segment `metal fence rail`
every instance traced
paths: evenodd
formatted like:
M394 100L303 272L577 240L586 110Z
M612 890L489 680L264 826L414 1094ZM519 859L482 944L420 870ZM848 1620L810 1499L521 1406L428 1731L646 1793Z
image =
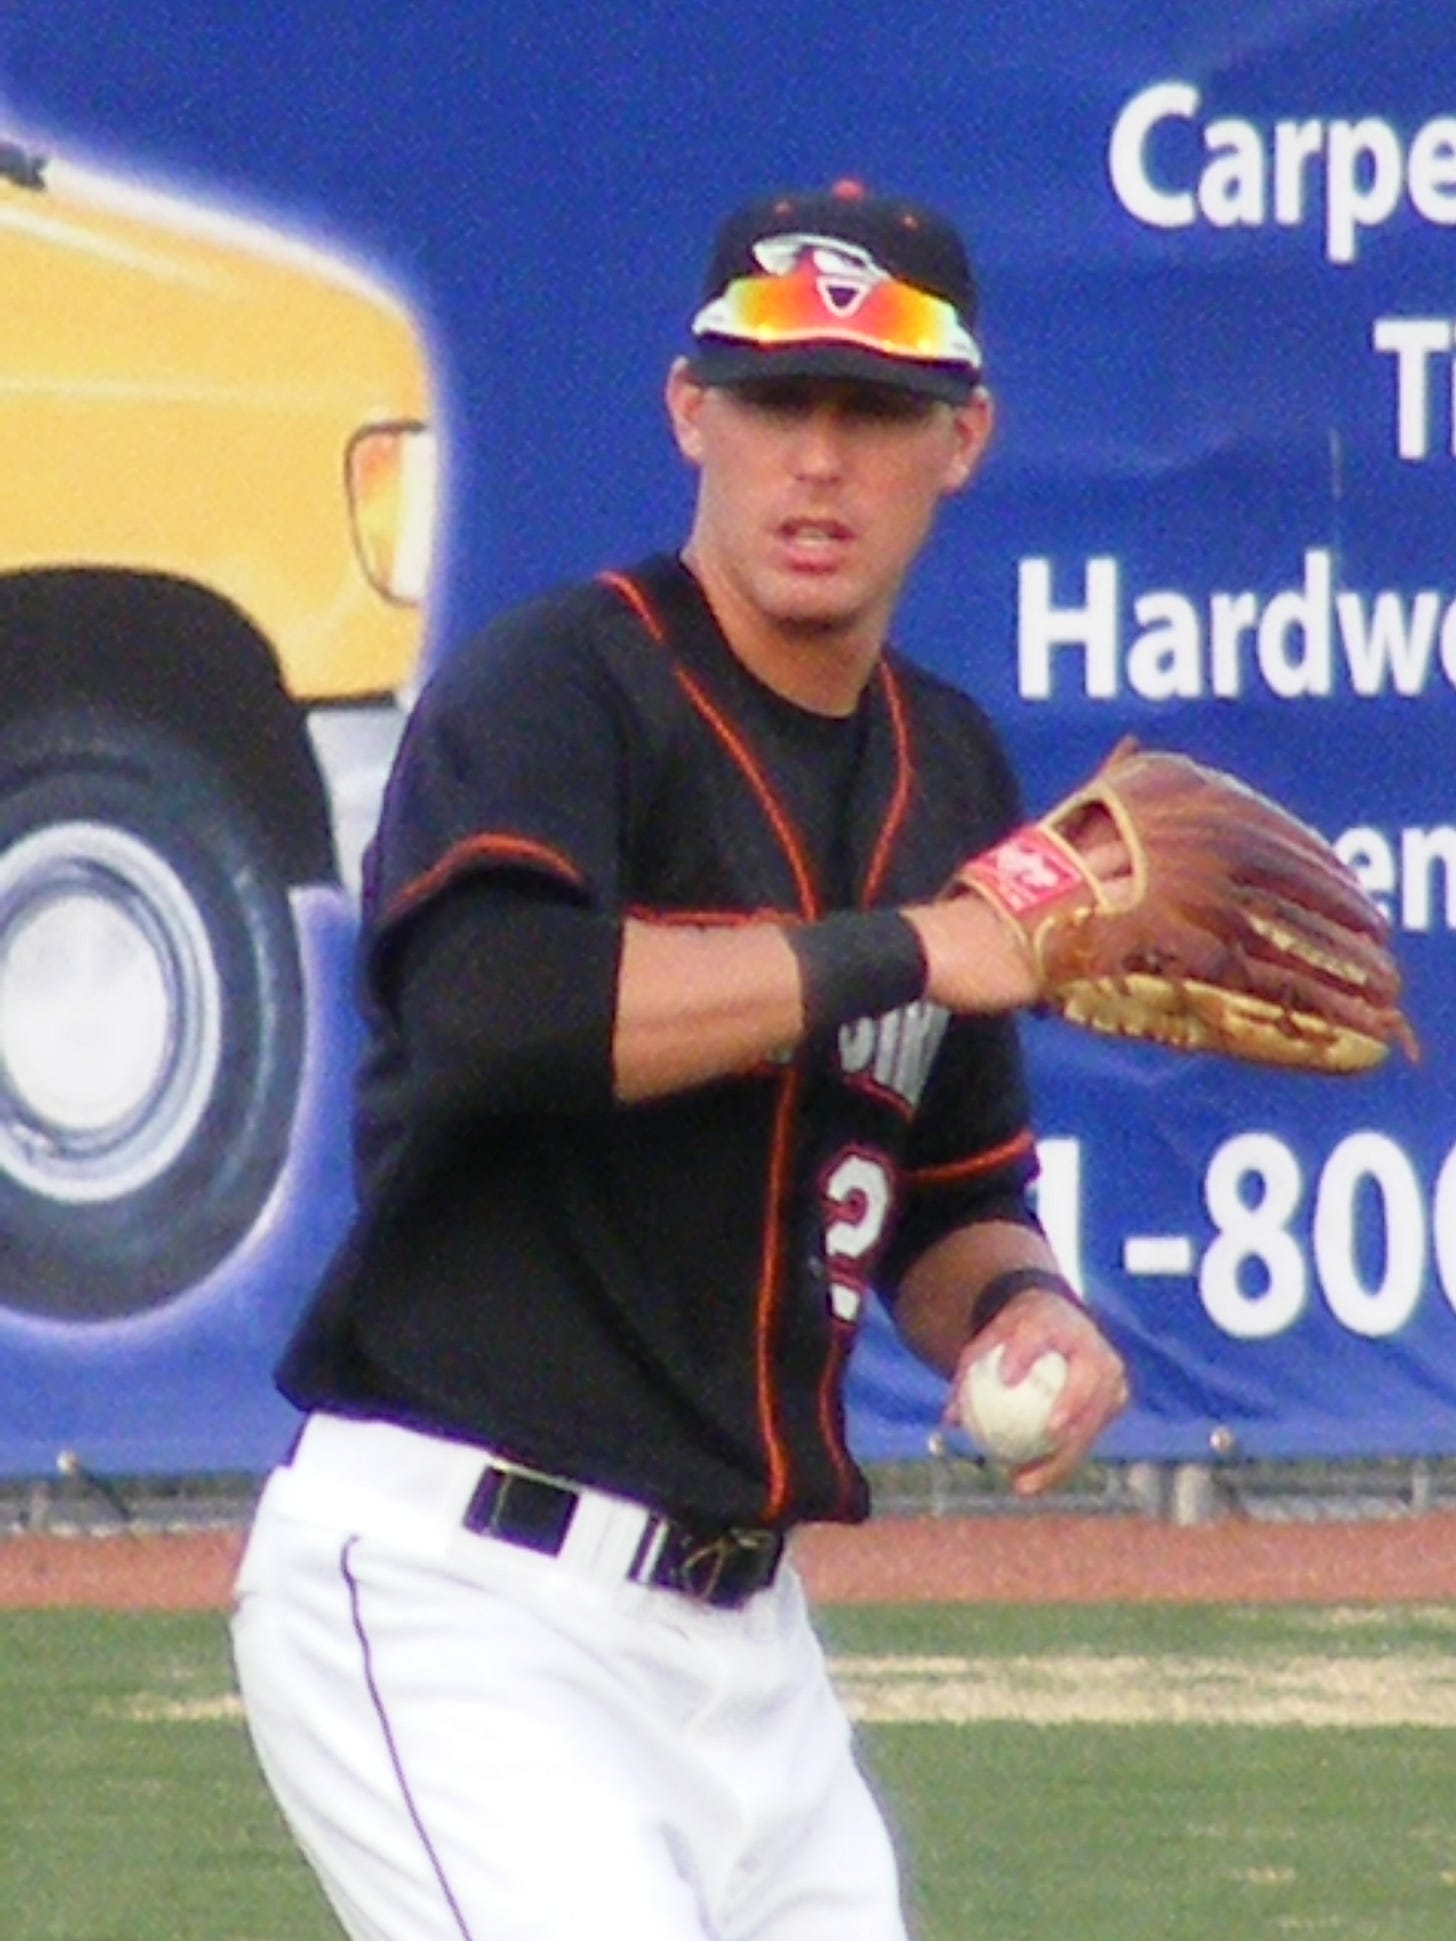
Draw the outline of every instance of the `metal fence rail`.
M1036 1516L1050 1513L1134 1517L1188 1525L1234 1516L1268 1521L1389 1519L1456 1508L1456 1458L1312 1463L1232 1462L1214 1465L1092 1464L1056 1495L1027 1504L1014 1496L996 1467L932 1438L924 1460L870 1467L877 1516ZM239 1473L166 1478L102 1475L72 1456L53 1476L0 1480L0 1540L30 1533L99 1534L120 1529L172 1532L241 1527L250 1519L263 1479Z

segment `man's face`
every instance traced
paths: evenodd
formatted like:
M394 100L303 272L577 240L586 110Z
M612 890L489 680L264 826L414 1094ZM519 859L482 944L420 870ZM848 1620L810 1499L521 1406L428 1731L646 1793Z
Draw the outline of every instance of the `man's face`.
M969 479L990 435L992 411L984 392L955 407L887 386L838 380L778 378L721 388L699 387L678 364L669 377L668 400L679 447L701 473L692 551L701 568L725 577L765 620L790 632L885 627L906 572L926 538L940 500Z

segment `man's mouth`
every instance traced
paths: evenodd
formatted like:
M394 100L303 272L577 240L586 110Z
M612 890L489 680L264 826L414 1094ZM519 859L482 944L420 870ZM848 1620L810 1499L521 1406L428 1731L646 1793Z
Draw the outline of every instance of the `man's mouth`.
M852 539L851 529L840 521L827 519L795 518L784 521L779 528L779 536L793 558L805 564L826 563L842 554Z

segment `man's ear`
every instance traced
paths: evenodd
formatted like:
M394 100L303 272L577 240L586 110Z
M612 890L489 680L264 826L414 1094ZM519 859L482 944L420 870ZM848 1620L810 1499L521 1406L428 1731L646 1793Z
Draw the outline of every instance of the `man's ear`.
M995 407L992 394L981 385L965 403L954 409L955 449L948 464L944 492L951 496L965 487L978 470L993 435L995 423Z
M676 443L683 457L692 465L700 464L702 455L702 439L700 419L705 389L690 376L686 358L678 357L668 371L665 389L666 406Z

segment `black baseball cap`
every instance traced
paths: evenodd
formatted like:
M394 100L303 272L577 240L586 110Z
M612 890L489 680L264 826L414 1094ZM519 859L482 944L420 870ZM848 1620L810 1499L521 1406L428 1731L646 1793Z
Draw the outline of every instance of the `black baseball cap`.
M760 199L732 213L718 230L698 309L692 319L688 372L700 383L722 387L774 376L845 378L890 386L955 403L964 402L982 380L982 357L975 333L979 297L964 243L949 219L922 205L869 193L858 183L842 181L829 190L781 193Z

